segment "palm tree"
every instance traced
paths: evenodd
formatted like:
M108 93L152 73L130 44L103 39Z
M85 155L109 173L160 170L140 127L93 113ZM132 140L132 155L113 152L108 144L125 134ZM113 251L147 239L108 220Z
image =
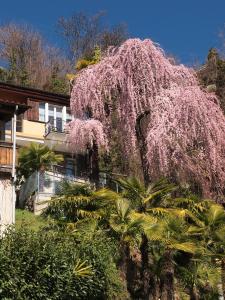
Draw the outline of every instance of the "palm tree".
M131 206L136 212L144 214L149 216L151 215L155 216L162 213L167 214L171 213L167 206L167 202L171 195L171 194L176 188L174 184L170 184L166 179L162 179L154 183L149 184L147 187L140 181L136 178L129 178L125 179L120 179L116 181L122 189L122 195L129 200ZM148 298L151 293L152 297L157 297L154 295L156 286L155 279L151 271L150 265L152 259L149 254L149 240L144 231L142 234L140 247L141 255L141 264L142 262L141 273L142 281L140 289L142 291L141 296L144 299Z
M189 233L199 238L203 243L205 247L209 252L212 258L219 259L221 266L221 279L223 290L224 298L225 296L225 237L225 212L223 206L215 203L211 201L206 201L204 210L196 213L197 216L200 222L197 223L189 228Z
M118 180L122 189L122 193L116 193L108 189L93 190L90 186L65 183L62 192L53 201L46 212L59 220L64 220L67 224L71 222L76 225L71 228L81 234L88 234L94 231L101 229L118 240L120 256L119 265L122 276L127 283L127 289L134 299L158 299L165 300L174 299L175 289L175 261L178 255L187 255L191 261L197 258L201 260L210 254L213 259L217 258L222 262L224 242L224 209L213 202L190 198L172 198L172 193L176 187L162 180L145 188L143 184L136 179ZM189 288L192 299L197 295L195 287L198 277L196 275L194 284L190 283Z
M132 210L131 206L128 200L121 197L121 195L105 188L96 191L92 189L90 185L63 182L60 194L53 198L50 203L44 214L49 215L74 232L89 235L98 228L103 228L109 235L114 237L118 241L120 258L118 264L122 277L128 284L127 289L132 293L130 277L131 266L134 260L137 262L140 258L139 247L144 219L143 215ZM86 231L82 231L84 227Z
M220 271L217 264L213 264L209 257L199 258L194 258L189 261L187 266L178 266L177 268L179 279L185 289L188 289L190 297L190 300L198 300L205 296L209 297L206 299L218 299L218 283L220 279Z
M127 259L129 258L130 254L131 247L136 248L140 242L141 232L141 225L143 221L141 214L136 214L131 208L127 200L121 198L116 201L115 209L112 212L109 219L109 226L112 231L115 235L119 241L120 246L121 258L121 263L120 263L122 271L125 273L127 268L126 263Z
M35 143L31 143L29 147L25 147L21 148L19 152L18 165L17 171L20 178L24 176L25 179L29 177L34 171L42 171L47 170L52 167L53 164L59 163L63 161L63 156L59 154L57 154L46 146L41 144Z
M63 181L59 187L59 193L54 197L50 200L48 208L44 212L45 216L49 215L60 222L65 224L72 223L74 224L79 221L86 218L102 220L103 223L107 221L110 215L112 207L115 206L116 201L120 196L116 193L110 190L105 188L97 190L94 190L90 184L77 183L65 181Z
M175 265L174 258L177 252L181 252L180 251L188 253L193 254L203 251L203 248L197 246L196 240L191 236L189 235L188 230L189 226L184 218L174 215L169 215L159 218L157 223L153 228L145 227L145 233L148 238L148 240L154 244L158 242L158 249L162 248L161 249L162 254L161 259L160 283L161 287L160 288L161 292L160 299L165 300L174 299L175 290L174 281L174 277Z
M142 283L143 279L142 272L142 255L140 251L143 237L143 227L152 227L156 223L156 219L152 217L148 216L143 213L140 213L133 210L128 200L123 198L118 198L115 207L112 211L109 220L109 225L112 231L116 236L119 242L120 256L119 266L122 274L123 278L127 284L127 289L133 299L142 299L143 297Z
M122 195L130 201L132 208L139 212L147 212L148 210L153 208L164 207L167 199L171 194L172 192L176 190L176 186L170 183L165 179L161 179L158 181L150 184L146 187L141 181L134 177L130 177L132 178L120 179L116 181L122 189Z

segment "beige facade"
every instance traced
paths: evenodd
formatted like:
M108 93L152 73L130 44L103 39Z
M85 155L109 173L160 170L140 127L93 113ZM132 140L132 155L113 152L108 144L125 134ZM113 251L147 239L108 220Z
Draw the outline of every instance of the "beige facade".
M23 119L22 122L22 131L16 133L17 143L18 146L29 146L30 142L44 143L45 127L45 123L26 120ZM5 135L6 133L6 141L10 141L11 137L11 130L6 130Z
M61 153L68 157L67 147L64 141L65 135L63 130L65 125L68 120L69 106L69 96L55 94L35 89L22 87L0 82L0 228L3 230L6 226L15 222L15 205L16 201L15 188L15 184L16 176L15 171L17 150L21 147L25 146L29 146L31 142L34 142L48 145L56 151ZM54 141L51 136L53 130L55 135L58 131L60 134L60 140L56 135ZM61 166L62 169L68 165Z

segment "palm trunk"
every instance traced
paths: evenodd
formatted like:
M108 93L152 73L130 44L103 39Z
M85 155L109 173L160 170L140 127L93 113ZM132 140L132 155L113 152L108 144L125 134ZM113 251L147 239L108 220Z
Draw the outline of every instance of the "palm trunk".
M150 280L150 290L149 299L154 300L159 300L160 298L160 286L158 281L153 276L153 280Z
M224 257L221 261L221 279L223 294L224 300L225 298L225 259Z
M171 250L166 250L164 254L163 260L164 260L162 268L161 281L161 295L160 299L163 300L174 300L174 266L172 258L172 254Z
M190 290L190 300L199 300L199 296L197 290L195 286L193 286Z
M120 258L118 264L118 265L120 272L120 277L121 277L124 289L125 290L127 294L129 294L128 290L127 281L127 275L128 263L128 259L130 252L128 243L121 241L120 248Z
M128 265L128 261L130 254L129 246L128 243L124 242L121 242L120 249L120 253L119 268L121 272L121 274L124 280L126 280L127 274Z
M128 261L127 278L127 288L129 293L131 297L131 299L140 299L141 295L142 280L141 275L141 269L142 265L141 256L139 249L137 249L137 250L133 252L131 257L130 257Z
M119 266L118 264L121 273L121 277L124 284L124 287L127 292L128 296L129 294L129 299L139 299L140 289L140 264L137 259L137 261L133 260L131 256L129 243L126 242L122 240L120 246L120 255Z
M141 294L141 299L146 300L153 298L150 296L153 295L155 292L155 281L150 271L149 255L148 246L148 241L147 237L143 234L142 237L142 241L140 249L141 253L142 260L141 279L142 279Z
M142 287L143 299L148 299L149 289L149 279L150 279L148 275L149 264L148 261L148 241L145 235L143 235L142 240L141 248L142 262L142 271L141 273L143 286Z

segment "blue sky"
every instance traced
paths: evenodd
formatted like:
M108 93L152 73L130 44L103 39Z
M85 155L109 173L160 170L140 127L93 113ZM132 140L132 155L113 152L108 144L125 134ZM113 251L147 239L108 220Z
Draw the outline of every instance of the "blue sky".
M73 12L82 10L92 14L102 10L107 11L107 22L110 24L116 24L120 22L127 22L129 31L131 37L150 38L159 43L167 52L172 53L180 59L184 63L192 63L196 61L203 62L207 54L208 49L218 45L218 32L225 24L225 0L129 0L32 0L1 0L0 17L0 22L7 22L11 21L28 23L42 32L49 41L53 43L57 43L56 23L59 16L70 16Z

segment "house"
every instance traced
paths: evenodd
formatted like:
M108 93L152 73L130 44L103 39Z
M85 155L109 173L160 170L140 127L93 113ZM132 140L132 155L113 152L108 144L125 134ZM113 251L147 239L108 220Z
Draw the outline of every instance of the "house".
M66 124L73 119L70 113L70 99L69 95L62 95L25 87L17 86L6 83L0 83L0 98L4 104L9 101L20 102L26 107L17 117L16 128L16 144L17 148L28 146L32 142L44 144L48 146L56 152L64 155L64 163L53 167L52 170L43 174L34 174L27 181L21 190L20 203L27 197L35 191L34 208L35 212L40 211L43 207L42 203L49 199L55 194L60 182L67 177L71 180L82 181L87 178L87 156L78 155L73 157L66 141ZM10 119L6 119L0 133L4 138L4 142L10 143L13 131Z
M19 118L28 108L26 99L18 97L18 98L11 97L10 93L4 92L0 94L0 234L4 231L5 227L15 222L15 203L16 199L15 188L16 172L15 174L16 160L16 130L15 132L17 118ZM5 127L7 123L10 123L12 128L11 133L8 137L8 140L6 140Z

